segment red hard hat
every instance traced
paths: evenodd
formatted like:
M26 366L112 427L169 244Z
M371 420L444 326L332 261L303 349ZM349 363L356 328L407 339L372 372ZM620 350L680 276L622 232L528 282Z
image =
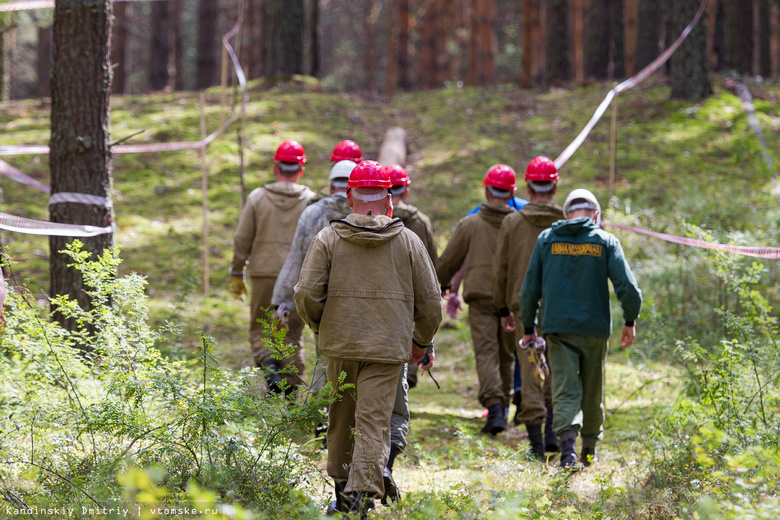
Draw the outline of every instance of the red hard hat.
M287 140L279 146L274 156L274 162L279 162L298 163L303 166L306 162L306 158L303 146L298 142L294 140Z
M491 186L502 190L513 191L516 189L516 175L514 170L510 166L502 164L493 165L487 172L483 184L486 186Z
M334 149L330 158L331 162L337 162L343 160L351 160L357 163L362 162L362 152L358 144L351 140L345 140L338 143Z
M385 167L389 174L392 186L401 186L399 185L408 186L412 183L407 173L403 167L397 164L392 164Z
M392 185L388 171L379 163L375 161L362 161L355 166L351 173L347 184L347 188L360 188L364 187L373 188L383 188L390 189Z
M547 157L543 156L539 156L532 159L528 165L525 174L525 180L529 181L548 182L557 181L559 177L558 171L553 161Z

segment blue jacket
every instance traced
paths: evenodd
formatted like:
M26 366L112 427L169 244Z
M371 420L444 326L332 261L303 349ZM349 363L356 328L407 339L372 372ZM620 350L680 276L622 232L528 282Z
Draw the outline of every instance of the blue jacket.
M533 328L540 298L544 301L541 319L541 332L546 333L565 333L605 338L609 337L612 327L610 309L608 279L611 280L623 310L623 317L626 322L633 322L638 317L641 307L642 297L635 278L626 260L619 240L612 234L603 230L589 218L584 217L571 220L560 220L539 235L524 279L520 296L520 313L526 333Z

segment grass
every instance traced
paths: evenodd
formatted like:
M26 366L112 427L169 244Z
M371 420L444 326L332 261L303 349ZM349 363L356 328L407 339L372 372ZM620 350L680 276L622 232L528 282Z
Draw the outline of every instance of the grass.
M638 344L627 352L611 351L607 371L607 424L600 465L570 477L525 458L525 434L514 428L496 438L479 434L483 420L466 317L447 321L437 339L436 377L441 391L424 374L410 396L413 417L408 450L397 462L395 475L406 497L400 503L377 514L384 518L416 518L432 500L441 501L450 518L460 518L458 511L482 510L486 517L521 517L532 510L537 517L566 518L568 509L596 514L609 506L637 513L633 518L672 518L681 513L668 495L648 490L647 439L655 416L675 401L680 383L678 368L667 364L666 345L689 334L718 336L720 328L713 315L700 312L729 301L702 272L700 252L618 231L645 294L645 305L638 329ZM326 186L331 146L348 137L361 144L365 157L374 158L386 129L398 125L408 130L408 168L413 180L410 200L431 217L441 251L460 217L483 200L481 178L492 163L508 163L521 173L533 155L556 157L578 133L610 87L600 83L542 94L509 86L487 89L453 87L374 99L288 84L266 89L254 83L247 113L246 184L249 190L271 180L270 161L277 143L292 137L304 143L309 161L303 181L316 189ZM777 202L768 191L769 177L738 100L717 81L715 96L699 104L669 100L669 89L656 77L646 85L620 95L616 198L609 200L609 123L603 120L561 171L558 202L575 187L589 187L601 201L608 219L674 234L686 234L685 222L710 229L717 240L728 241L736 230L750 243L771 245L778 235ZM217 338L222 364L235 369L248 362L247 305L229 298L227 273L240 198L235 126L208 148L211 297L202 298L200 257L202 232L200 159L196 151L114 156L115 242L122 247L122 273L136 272L147 277L153 324L175 323L182 333L160 348L171 357L187 356L199 345L198 330ZM199 140L199 105L194 92L112 98L112 138L117 139L143 128L146 132L128 142ZM48 103L36 101L7 103L0 115L4 144L42 144L48 141ZM15 271L35 293L48 293L48 239L3 233L3 250L16 261ZM3 212L47 220L46 195L2 178ZM756 105L772 155L780 154L778 85L765 84L755 90ZM4 159L48 185L48 157L22 156ZM211 130L221 121L217 90L208 92L206 116ZM766 298L778 297L777 265L767 264ZM325 481L310 493L324 504L331 486ZM306 336L308 375L313 359L311 336ZM317 465L324 468L324 454L310 451Z

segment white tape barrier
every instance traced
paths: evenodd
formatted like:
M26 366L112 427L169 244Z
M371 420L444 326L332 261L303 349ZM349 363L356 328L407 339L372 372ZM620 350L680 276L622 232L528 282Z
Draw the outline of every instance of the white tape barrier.
M698 10L692 21L686 27L676 41L652 62L638 73L618 85L608 93L605 99L599 106L591 119L575 139L554 161L556 168L560 169L571 157L584 141L592 129L602 116L617 94L625 90L632 88L658 70L678 48L696 25L702 16L708 0L702 0Z
M0 229L26 234L71 237L91 237L103 234L112 233L115 226L100 227L88 225L79 225L56 223L29 219L0 212Z

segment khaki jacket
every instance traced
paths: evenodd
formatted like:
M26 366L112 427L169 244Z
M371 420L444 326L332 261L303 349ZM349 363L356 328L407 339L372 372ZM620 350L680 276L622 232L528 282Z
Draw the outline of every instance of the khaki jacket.
M319 350L327 356L362 361L395 364L407 362L410 358L413 340L422 345L430 344L441 320L441 300L432 263L420 239L404 227L400 219L351 214L342 220L336 220L315 237L304 260L299 280L295 288L295 301L298 314L319 336Z
M492 302L492 278L493 260L500 226L505 217L516 210L506 204L485 204L480 207L479 213L461 219L437 264L438 281L443 285L449 284L453 277L465 262L465 270L463 278L463 297L466 302L481 300Z
M431 258L435 267L438 257L432 226L430 219L416 207L405 202L401 201L398 205L394 205L393 216L402 220L405 227L415 233L422 241Z
M253 190L248 197L240 218L234 238L234 252L231 270L234 274L241 273L248 261L247 274L251 276L277 276L283 265L289 250L299 217L314 195L307 186L288 182L275 182Z
M493 297L495 306L501 310L511 310L515 315L515 319L519 321L519 298L524 276L539 234L557 221L564 218L562 208L553 202L531 202L519 211L506 217L501 224L493 266Z

